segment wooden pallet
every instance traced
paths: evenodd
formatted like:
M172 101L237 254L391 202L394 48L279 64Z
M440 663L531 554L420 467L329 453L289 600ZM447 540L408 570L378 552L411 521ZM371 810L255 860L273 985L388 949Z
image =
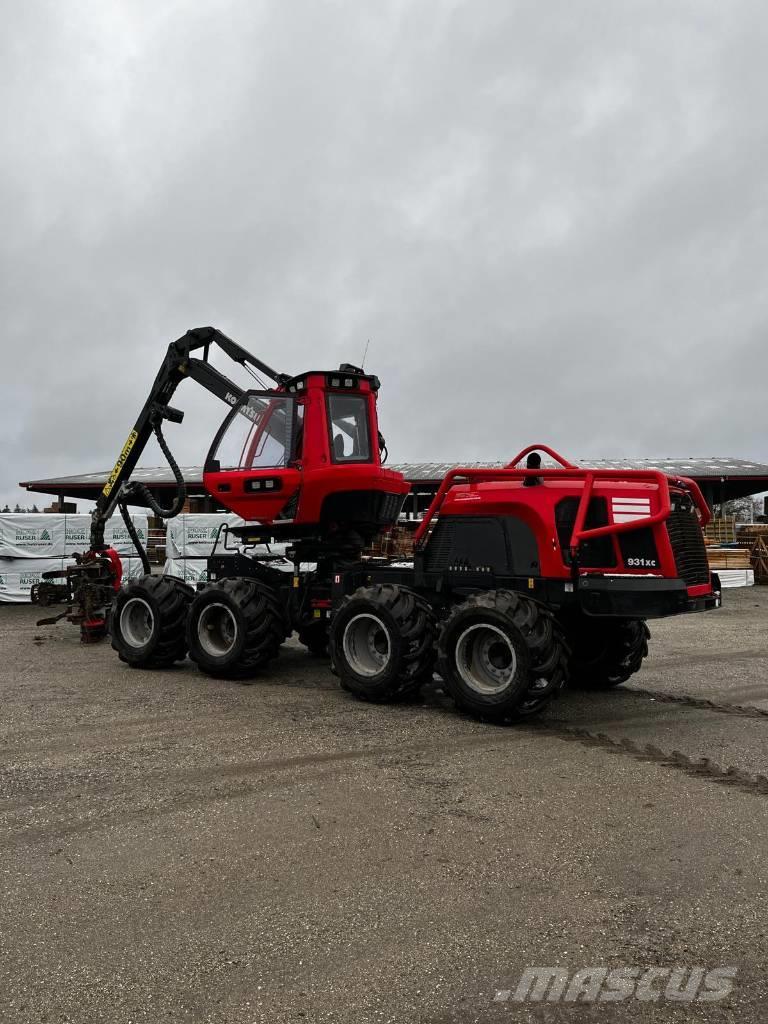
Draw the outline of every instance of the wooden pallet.
M755 576L755 583L759 585L768 585L768 544L765 536L760 535L757 538L751 550L751 563Z

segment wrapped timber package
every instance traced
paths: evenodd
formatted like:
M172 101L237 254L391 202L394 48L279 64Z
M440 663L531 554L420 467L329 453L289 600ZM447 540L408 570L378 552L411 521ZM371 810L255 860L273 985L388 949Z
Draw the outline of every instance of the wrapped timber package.
M166 530L166 556L169 561L187 560L208 557L212 554L222 523L232 527L244 525L244 521L235 514L183 514L167 521ZM227 550L224 546L225 539L222 533L216 550L216 554L234 553L237 538L229 538ZM268 553L265 545L260 546L257 551L274 555L283 555L288 545L284 543L270 544ZM278 562L277 567L283 568Z
M7 559L21 559L62 558L65 554L65 515L39 513L25 514L13 514L1 513L0 518L0 557Z
M163 575L173 576L184 581L194 587L199 583L204 583L208 581L206 558L178 558L166 560L163 570Z
M244 525L244 520L233 514L191 514L182 514L167 521L166 530L166 557L170 560L193 557L206 557L211 554L221 527L225 523L231 527ZM217 550L223 550L223 537Z
M90 544L91 519L89 515L66 515L65 532L65 555L87 551ZM117 514L112 516L105 525L105 543L116 550L119 555L134 556L138 555L121 516ZM146 545L148 533L148 524L147 515L143 513L131 513L131 520L141 543Z
M89 546L91 518L87 515L33 513L29 514L0 514L0 603L29 603L32 585L42 581L42 574L47 571L60 570L74 563L73 553L87 551ZM123 578L127 580L143 575L143 567L120 516L110 518L105 529L105 542L117 550L123 565ZM140 541L146 541L148 529L147 517L144 513L131 516Z
M723 589L727 588L746 587L754 585L754 571L751 569L725 569L721 570L716 570L719 576L721 583Z
M0 603L29 603L32 586L41 582L43 573L50 570L62 570L71 560L61 558L31 558L0 558Z
M88 550L90 543L90 532L91 518L86 514L62 514L33 513L29 514L0 514L0 558L59 558ZM137 555L121 516L112 516L105 526L105 542L120 554ZM147 515L143 513L133 513L131 518L142 543L146 542L148 528Z
M18 559L0 558L0 603L30 603L32 586L42 582L42 573L53 570L58 571L64 570L68 565L76 565L75 560L71 558L48 558L42 559L24 558ZM123 582L141 577L144 573L141 561L138 557L121 557L123 573ZM65 582L61 579L51 582Z
M228 548L224 547L225 539L219 532L223 524L233 527L244 525L244 520L233 514L190 514L180 515L167 521L166 530L166 560L163 571L164 575L170 575L181 579L193 586L208 582L207 559L212 553L218 539L217 554L235 553L235 538L229 538ZM272 563L276 569L293 572L293 566L286 558ZM284 555L287 544L271 544L268 553L274 555ZM262 554L267 553L267 546L260 546L257 551Z

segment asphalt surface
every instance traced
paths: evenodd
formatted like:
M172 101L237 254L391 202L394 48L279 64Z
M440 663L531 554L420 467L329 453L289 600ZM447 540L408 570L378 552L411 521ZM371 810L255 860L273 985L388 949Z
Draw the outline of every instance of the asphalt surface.
M768 1012L768 793L728 783L574 735L580 729L738 767L750 775L768 774L768 718L665 701L663 695L703 697L716 702L768 709L768 588L727 592L724 610L653 625L652 652L635 685L604 695L568 693L547 712L540 727L495 728L458 715L437 686L404 707L366 706L340 691L325 666L291 643L268 673L250 686L207 679L187 664L172 671L145 673L123 667L108 646L81 647L74 627L36 627L34 608L0 605L0 877L0 1018L1 1022L291 1022L462 1024L477 1021L689 1020L763 1022ZM724 1001L516 1002L504 998L527 966L737 968L735 987Z

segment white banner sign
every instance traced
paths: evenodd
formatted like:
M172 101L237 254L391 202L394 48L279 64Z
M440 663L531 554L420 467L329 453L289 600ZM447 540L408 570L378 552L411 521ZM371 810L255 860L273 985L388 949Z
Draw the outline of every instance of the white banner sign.
M31 590L33 585L44 582L42 573L49 571L65 569L68 565L76 565L73 558L47 558L43 559L23 558L13 559L0 557L0 603L29 603L31 599ZM124 583L145 575L141 560L137 557L121 556ZM63 576L49 582L56 583L65 583Z
M29 603L32 586L42 582L42 574L47 571L63 569L71 561L63 558L1 558L0 563L0 602L9 603ZM63 580L55 580L51 582L63 582Z
M115 515L107 521L105 529L105 543L113 548L121 555L136 555L137 553L122 519L119 515ZM130 518L136 530L140 542L146 548L148 533L148 522L146 514L133 513Z
M170 559L165 562L162 575L172 576L183 580L194 587L199 583L206 583L208 580L206 559L180 558L182 559Z
M123 584L131 580L137 579L145 574L141 560L137 557L120 556L123 573L122 580Z
M166 534L166 558L171 560L185 557L210 556L223 523L231 527L244 525L244 520L233 514L183 514L167 521ZM217 549L217 553L223 553L224 537L222 533ZM233 539L229 539L230 547Z
M0 557L9 558L34 558L63 557L65 553L65 515L31 514L14 514L0 513Z
M0 558L35 558L62 557L89 550L91 518L86 514L7 514L0 514ZM120 554L135 555L135 550L121 517L117 515L110 518L105 527L105 542ZM131 517L141 542L146 545L148 531L147 514L134 512Z
M74 553L88 551L90 543L91 516L82 515L67 515L65 526L65 554L69 555ZM136 551L121 516L117 514L111 517L105 525L105 545L113 548L121 555L137 555ZM132 513L131 518L141 543L146 547L148 531L147 515L142 513Z

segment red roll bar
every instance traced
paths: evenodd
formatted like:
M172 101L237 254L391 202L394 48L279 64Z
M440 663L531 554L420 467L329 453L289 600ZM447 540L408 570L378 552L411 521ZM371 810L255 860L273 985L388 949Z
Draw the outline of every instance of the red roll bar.
M658 470L583 469L570 463L551 448L541 445L533 445L525 449L503 469L454 468L445 476L424 518L414 534L414 547L418 548L422 543L432 521L441 507L448 492L457 481L464 480L471 484L509 479L523 479L527 477L537 477L547 479L584 479L584 484L569 545L573 556L577 555L580 544L585 540L653 526L667 519L671 512L670 483L688 490L700 514L703 527L711 520L711 513L696 482L689 478L671 477ZM584 529L584 523L596 480L642 481L656 484L660 499L660 509L648 518ZM535 450L545 451L564 468L517 468L516 463Z

